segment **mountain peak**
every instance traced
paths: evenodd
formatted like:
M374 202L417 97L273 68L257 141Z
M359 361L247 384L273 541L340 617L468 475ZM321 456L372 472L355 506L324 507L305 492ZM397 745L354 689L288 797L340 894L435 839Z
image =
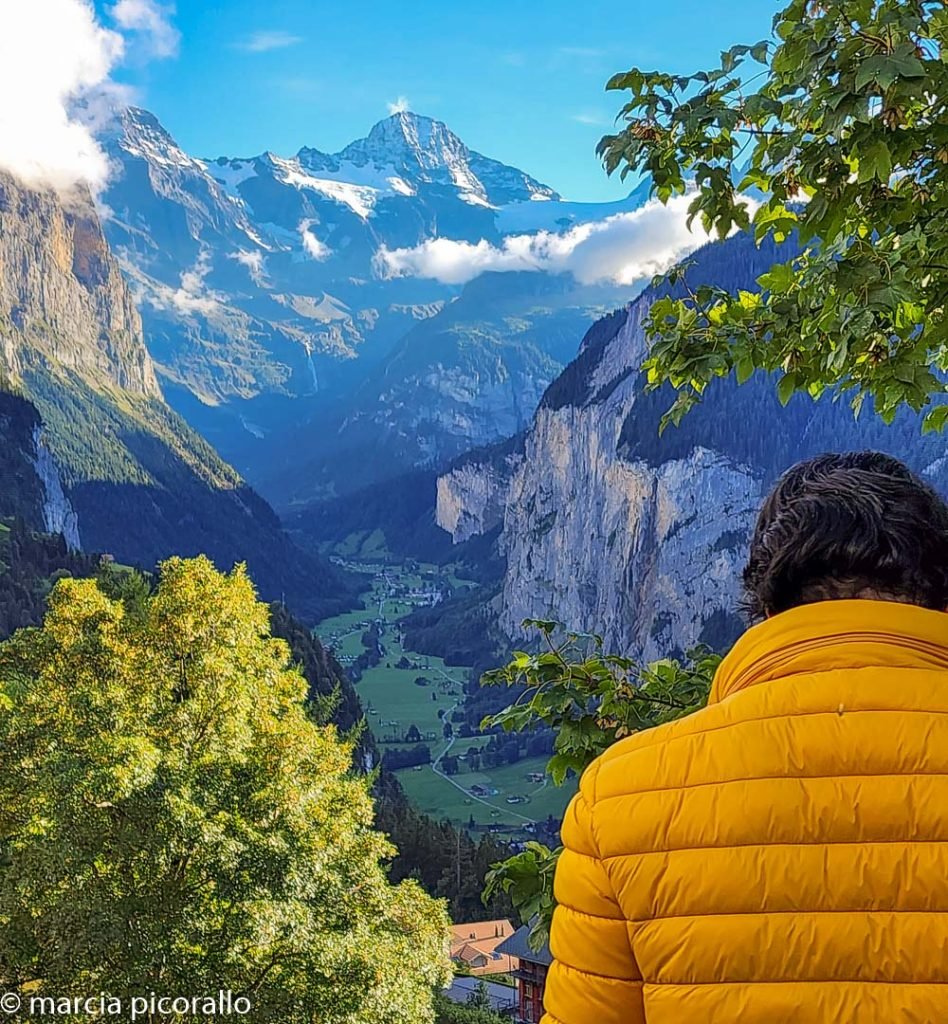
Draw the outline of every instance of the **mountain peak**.
M339 159L350 161L358 165L366 163L393 164L401 169L412 171L456 168L467 163L469 152L464 143L444 123L428 117L405 111L393 114L374 125L366 138L355 141L338 154Z
M198 162L183 151L172 136L153 113L140 107L127 106L118 113L111 135L111 141L128 154L143 158L152 164L185 168L199 167Z
M148 139L154 142L159 142L165 147L176 147L176 143L171 135L154 114L147 110L133 106L127 106L119 111L115 120L114 134L129 140Z

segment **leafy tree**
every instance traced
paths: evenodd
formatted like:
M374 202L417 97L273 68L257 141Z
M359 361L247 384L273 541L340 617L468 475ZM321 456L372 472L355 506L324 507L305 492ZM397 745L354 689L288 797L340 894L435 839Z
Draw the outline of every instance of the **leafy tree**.
M334 726L318 726L305 711L306 681L289 665L287 644L270 636L267 608L257 600L243 567L221 576L205 558L164 562L157 587L143 602L142 614L130 614L91 580L61 579L53 590L43 627L21 630L0 647L0 987L74 997L102 991L125 997L150 992L194 996L226 989L250 999L254 1021L334 1023L432 1021L432 989L448 980L445 909L411 880L392 886L380 861L394 851L372 826L373 810L366 780L350 773L351 744L340 741Z
M642 665L629 658L604 653L601 636L567 632L555 621L527 619L522 626L538 630L542 649L535 653L517 651L508 665L485 674L483 684L515 687L520 694L514 703L484 721L483 728L501 727L506 731L523 732L542 725L554 729L553 754L545 768L557 786L581 772L605 750L620 738L691 714L706 703L713 675L722 658L702 647L689 652L685 661L665 659ZM554 905L553 877L560 850L530 840L521 852L493 866L487 875L484 899L490 899L501 891L510 897L524 922L531 922L530 943L537 949L547 940Z
M679 391L667 418L677 423L714 379L732 374L742 383L759 368L779 375L778 392L784 403L795 391L850 393L856 411L867 396L887 423L902 404L926 412L925 427L939 430L948 419L944 374L948 367L948 232L948 65L942 60L948 38L948 13L942 0L793 0L774 18L774 39L724 51L718 68L685 76L634 69L614 76L606 87L631 93L619 115L625 126L599 142L607 172L648 173L661 202L695 187L689 214L724 237L734 226L753 227L756 239L798 237L802 251L794 247L759 280L763 293L688 286L687 268L672 273L673 291L654 303L647 326L653 343L645 368L653 385L669 382ZM752 216L740 193L749 188L763 199Z
M480 978L475 989L470 995L467 1002L469 1006L479 1009L490 1009L491 1005L487 985L485 980Z

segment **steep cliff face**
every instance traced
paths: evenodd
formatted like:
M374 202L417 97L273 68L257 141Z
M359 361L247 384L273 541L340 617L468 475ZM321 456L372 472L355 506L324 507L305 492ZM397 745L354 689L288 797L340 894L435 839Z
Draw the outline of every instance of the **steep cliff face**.
M638 369L647 350L642 321L656 294L649 289L625 311L599 322L588 334L577 357L547 391L524 440L523 455L507 478L490 456L454 469L439 481L439 525L467 537L491 524L503 490L503 545L507 558L501 625L509 637L520 638L523 618L552 617L575 629L602 633L609 648L649 659L705 642L721 647L741 630L739 581L750 530L764 492L776 476L795 461L823 451L873 447L894 453L945 490L948 485L944 437L921 437L917 418L906 413L888 428L870 414L855 422L846 404L797 398L781 408L770 380L755 378L741 389L728 382L715 387L680 427L658 435L658 421L672 399L666 392L645 393ZM748 288L776 259L772 248L757 250L747 238L737 237L699 252L689 276L692 285L710 281L732 288Z
M158 397L159 391L152 364L141 338L141 323L130 294L109 250L90 197L79 191L65 204L55 193L27 189L0 171L0 328L2 369L16 379L25 365L38 357L136 395Z
M524 618L550 616L577 629L600 632L611 649L653 658L704 640L716 643L722 626L727 630L738 599L739 569L745 538L760 498L761 480L726 457L704 448L695 448L688 457L653 466L641 461L628 463L615 454L622 418L615 407L598 406L591 414L573 408L540 410L529 438L525 458L511 482L504 514L504 543L508 563L503 592L502 629L511 637L519 636Z
M16 428L28 438L18 446L24 458L6 461L11 475L0 482L4 489L25 480L14 513L26 515L38 528L61 533L71 546L79 547L79 522L85 547L114 554L119 560L148 566L171 555L209 554L224 569L245 560L266 597L284 597L304 615L317 615L345 601L346 585L334 569L299 552L283 532L273 510L164 402L143 340L141 324L128 289L106 243L90 199L80 194L65 202L55 193L24 188L7 175L0 177L0 393L17 390L5 403L22 401L33 411Z
M623 426L640 386L634 372L645 354L642 322L650 301L648 295L633 305L618 333L588 340L583 349L587 369L574 377L583 397L577 404L559 399L565 382L540 406L527 439L523 461L511 480L504 513L504 541L508 562L503 592L502 628L509 636L518 636L523 618L549 615L575 628L600 632L610 648L651 657L707 639L737 602L737 565L741 546L760 494L760 483L750 472L711 450L696 448L685 457L655 465L624 459L618 448Z
M519 434L506 443L476 450L461 457L445 472L438 477L435 516L436 524L451 535L452 543L458 545L474 537L484 535L503 523L512 478L522 464L524 456L524 434Z

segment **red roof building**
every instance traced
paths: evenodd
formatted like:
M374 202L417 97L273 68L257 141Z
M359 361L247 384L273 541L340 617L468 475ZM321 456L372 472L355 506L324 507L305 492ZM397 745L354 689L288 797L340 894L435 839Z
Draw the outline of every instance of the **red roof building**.
M519 965L516 958L500 952L498 947L514 935L515 929L509 920L503 919L491 921L453 925L450 955L454 961L465 966L473 975L483 975L515 972Z

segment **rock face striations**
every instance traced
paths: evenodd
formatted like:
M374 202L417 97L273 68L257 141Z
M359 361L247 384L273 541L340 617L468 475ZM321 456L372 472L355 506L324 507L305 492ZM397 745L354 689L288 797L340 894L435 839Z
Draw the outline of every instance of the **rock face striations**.
M503 521L502 543L508 560L503 592L502 626L509 637L519 638L524 617L552 617L574 629L602 633L610 649L652 659L686 649L698 642L726 646L741 628L739 583L749 532L764 492L776 476L795 461L822 451L872 447L893 452L948 491L944 437L921 437L917 418L905 414L889 429L870 414L856 422L846 404L797 398L781 408L770 380L755 378L740 389L729 382L716 386L682 424L658 436L659 419L672 400L667 392L646 392L638 369L647 350L643 322L655 294L650 288L626 309L599 322L586 336L578 356L548 389L522 442L522 456L509 460L486 454L461 462L439 479L438 521L458 542ZM691 283L712 282L728 287L753 288L755 279L776 260L772 247L759 250L744 236L700 250L689 276Z
M140 318L126 284L111 255L90 197L78 191L66 204L54 193L23 188L10 176L0 171L0 327L2 369L13 378L31 358L43 358L88 377L136 395L158 397L160 393L150 357L142 341Z
M0 387L5 396L7 428L17 431L17 450L23 451L37 483L24 476L23 499L15 509L42 528L62 533L69 545L113 553L119 560L147 566L173 554L207 553L223 568L246 559L264 594L276 598L283 594L305 614L315 614L345 595L345 588L334 569L302 555L288 540L272 511L164 401L143 338L140 320L128 288L106 242L91 199L81 192L64 200L55 192L25 188L8 175L0 175Z

